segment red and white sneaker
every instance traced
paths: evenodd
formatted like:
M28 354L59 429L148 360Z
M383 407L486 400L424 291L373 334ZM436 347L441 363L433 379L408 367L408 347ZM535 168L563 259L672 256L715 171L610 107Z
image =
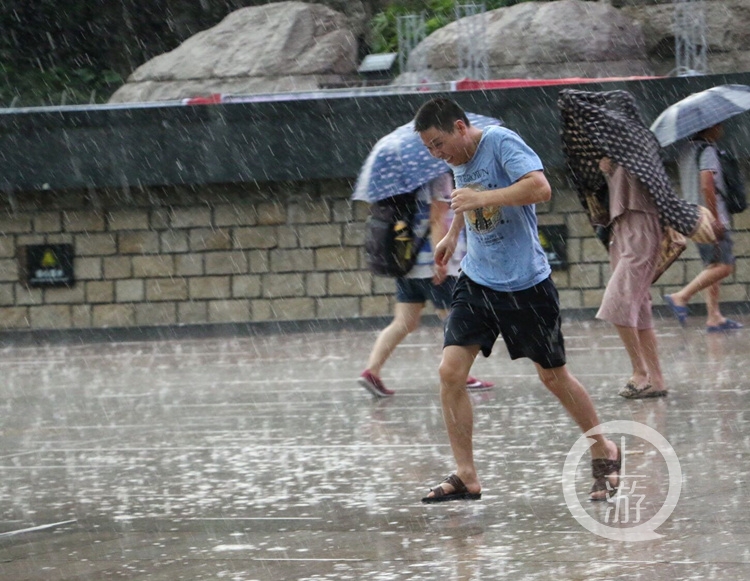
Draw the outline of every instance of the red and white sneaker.
M385 387L381 379L372 374L369 370L365 370L358 379L358 383L376 397L388 397L394 395L395 392Z
M471 376L467 376L466 388L471 391L486 391L494 387L494 383L480 380Z

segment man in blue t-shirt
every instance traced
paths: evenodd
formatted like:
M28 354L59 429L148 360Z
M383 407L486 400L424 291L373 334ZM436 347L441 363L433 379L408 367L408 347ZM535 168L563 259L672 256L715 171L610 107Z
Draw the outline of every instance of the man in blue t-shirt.
M534 362L541 381L561 402L584 433L600 425L594 406L584 386L567 370L557 290L550 278L551 270L538 237L535 204L550 200L551 190L539 158L516 133L503 127L492 127L482 130L471 125L464 111L452 100L439 98L424 104L415 115L415 129L432 155L447 162L453 170L457 189L451 193L451 206L455 217L446 235L435 247L435 263L445 264L454 253L462 230L467 226L467 252L461 263L462 272L455 286L451 311L446 322L443 354L439 369L443 414L457 470L421 500L428 503L450 500L476 500L481 498L481 485L474 465L472 436L473 410L465 385L471 367L480 350L486 358L501 333L512 360L526 356ZM617 446L603 435L593 435L592 466L595 480L590 499L605 500L619 487L620 452Z

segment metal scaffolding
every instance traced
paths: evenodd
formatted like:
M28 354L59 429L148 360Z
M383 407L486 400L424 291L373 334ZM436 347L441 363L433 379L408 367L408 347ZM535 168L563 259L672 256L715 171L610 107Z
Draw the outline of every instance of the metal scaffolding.
M456 22L458 28L457 43L458 79L468 78L474 80L489 80L489 57L486 39L486 8L484 2L476 3L457 4L455 8Z
M706 28L704 6L703 0L674 0L674 13L673 30L675 38L675 52L676 66L673 72L678 76L688 76L708 73Z
M407 72L407 65L410 55L413 50L426 36L425 14L399 16L397 20L398 50L399 68L401 73ZM424 63L412 63L412 72L420 72L424 67Z

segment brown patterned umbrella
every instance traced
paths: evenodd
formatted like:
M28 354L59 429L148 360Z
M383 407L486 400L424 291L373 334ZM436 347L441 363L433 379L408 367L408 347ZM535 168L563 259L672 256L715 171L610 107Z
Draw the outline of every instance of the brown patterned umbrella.
M701 225L706 223L701 208L678 197L664 168L657 139L641 120L634 96L626 91L593 92L565 89L559 92L558 104L562 119L562 144L570 176L593 226L605 226L609 223L607 183L597 164L602 157L608 157L628 170L643 183L652 196L663 228L669 227L691 238L702 230Z

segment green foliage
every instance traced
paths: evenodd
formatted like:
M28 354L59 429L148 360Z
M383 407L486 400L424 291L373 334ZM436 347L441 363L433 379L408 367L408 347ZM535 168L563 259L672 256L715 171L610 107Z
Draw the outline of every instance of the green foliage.
M62 66L53 66L45 69L34 68L21 71L9 64L0 63L0 107L42 106L47 105L76 104L94 102L98 103L105 102L114 90L123 83L120 75L110 70L96 71L90 68L73 69Z
M97 29L97 20L108 14L108 0L70 0L64 3L53 0L39 0L35 2L16 0L0 0L0 29L8 33L0 35L0 106L33 106L68 103L104 102L121 82L121 76L109 70L107 44L113 36L114 26Z
M429 35L455 20L455 8L457 4L462 4L461 0L435 0L417 1L401 0L390 4L386 10L375 15L370 22L370 53L398 52L398 41L397 20L399 16L423 13L425 16L426 34ZM484 3L487 10L492 10L517 4L527 0L486 0Z
M0 80L0 106L32 106L68 103L105 102L135 68L157 55L173 49L189 37L215 24L230 12L244 6L266 4L275 0L217 0L196 2L192 0L70 0L0 0ZM398 51L397 16L424 13L428 35L455 20L455 4L469 0L395 0L371 20L368 44L370 53ZM512 5L525 0L484 0L487 10Z

